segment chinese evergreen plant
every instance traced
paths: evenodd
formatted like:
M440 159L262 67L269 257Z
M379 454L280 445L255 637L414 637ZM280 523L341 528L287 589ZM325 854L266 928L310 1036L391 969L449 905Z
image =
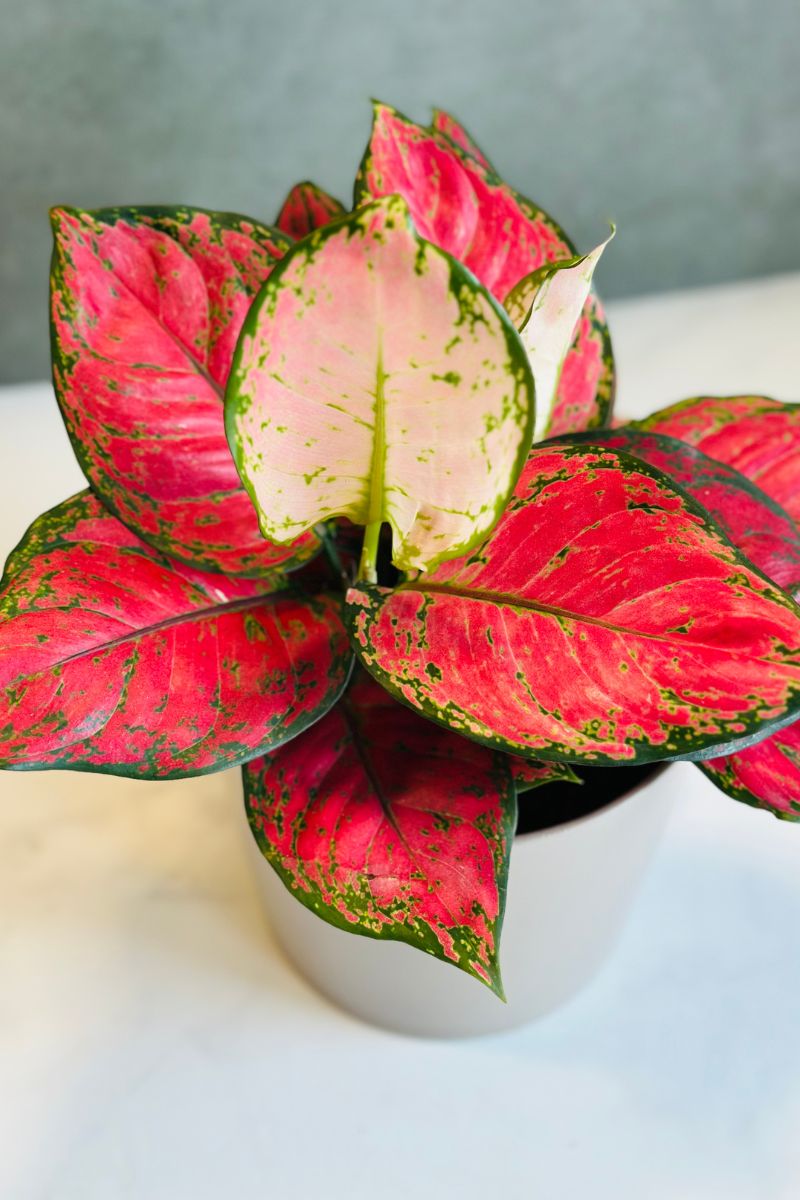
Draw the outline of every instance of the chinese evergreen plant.
M554 220L503 182L460 125L441 111L426 128L379 104L350 212L309 182L293 188L272 228L245 217L182 207L53 211L52 347L55 393L89 488L37 519L8 559L0 599L0 757L5 768L101 771L144 778L177 778L242 765L250 823L263 853L300 902L341 929L408 942L464 969L501 993L498 945L517 804L536 805L535 788L584 764L619 766L688 757L730 796L792 819L800 813L800 611L791 597L800 584L799 407L756 396L690 399L637 424L609 429L615 377L609 333L590 279L602 247L582 259Z

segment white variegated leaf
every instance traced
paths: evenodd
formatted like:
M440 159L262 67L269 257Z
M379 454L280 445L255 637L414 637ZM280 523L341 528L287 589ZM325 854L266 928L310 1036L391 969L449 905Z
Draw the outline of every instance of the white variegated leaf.
M585 256L550 263L529 274L515 286L503 303L518 329L528 355L536 386L536 412L534 440L539 441L546 436L556 398L560 374L580 316L590 292L594 271L606 246L614 235L613 230L609 238Z
M389 521L393 531L393 559L400 569L424 569L469 549L487 535L505 506L530 446L534 416L533 379L523 346L505 311L460 263L416 234L405 201L395 195L374 202L314 232L285 256L258 296L245 323L234 360L226 401L228 436L239 472L255 503L265 537L283 544L326 518L342 515L363 526Z

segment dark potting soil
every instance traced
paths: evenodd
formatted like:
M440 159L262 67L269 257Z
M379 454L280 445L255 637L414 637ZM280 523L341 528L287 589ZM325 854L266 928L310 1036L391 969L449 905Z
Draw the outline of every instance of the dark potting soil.
M663 769L664 763L655 763L637 766L601 768L572 765L575 773L583 780L582 784L560 781L544 785L521 794L518 801L519 811L517 835L544 830L588 815L613 802L652 778Z

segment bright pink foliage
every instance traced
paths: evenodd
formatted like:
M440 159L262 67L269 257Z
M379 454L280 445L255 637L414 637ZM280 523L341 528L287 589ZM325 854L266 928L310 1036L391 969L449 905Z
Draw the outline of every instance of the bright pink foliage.
M764 396L743 395L728 397L705 396L683 401L652 415L640 424L642 428L676 437L696 447L707 455L731 466L750 479L781 505L795 521L800 521L800 488L798 484L798 467L800 463L800 404L786 404Z
M257 519L231 459L224 431L222 398L238 334L253 297L290 242L284 235L240 218L194 210L112 210L90 213L64 209L53 212L55 243L52 289L55 387L67 427L86 476L107 506L147 541L175 557L227 573L253 575L309 558L319 544L311 533L289 547L271 546L260 534Z
M226 578L169 561L140 541L87 491L38 518L9 559L0 594L0 766L83 768L147 777L190 775L238 764L302 731L333 703L346 682L351 658L336 601L323 597L310 601L277 592L264 581Z
M303 737L245 768L244 777L250 822L266 857L300 900L325 920L369 935L403 940L455 963L500 991L497 944L502 918L510 845L516 820L513 786L502 757L438 728L396 702L368 676L360 676L337 706Z
M788 598L756 575L688 500L645 466L612 452L554 443L534 448L506 513L481 549L390 591L358 586L349 595L351 629L360 658L385 686L433 719L488 744L537 757L627 762L691 754L730 741L800 708L800 612Z

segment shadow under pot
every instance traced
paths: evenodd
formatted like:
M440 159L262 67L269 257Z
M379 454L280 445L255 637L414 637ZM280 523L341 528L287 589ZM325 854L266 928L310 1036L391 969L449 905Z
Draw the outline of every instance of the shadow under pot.
M327 924L298 902L263 857L247 827L247 841L270 924L283 951L303 976L329 999L369 1023L406 1034L434 1037L476 1036L519 1027L551 1011L571 998L594 977L609 955L623 927L643 873L659 841L671 807L674 775L667 765L659 764L627 768L576 768L584 783L558 782L520 795L520 818L513 846L501 946L502 974L508 1002L504 1004L479 982L449 965L404 944L354 935Z

